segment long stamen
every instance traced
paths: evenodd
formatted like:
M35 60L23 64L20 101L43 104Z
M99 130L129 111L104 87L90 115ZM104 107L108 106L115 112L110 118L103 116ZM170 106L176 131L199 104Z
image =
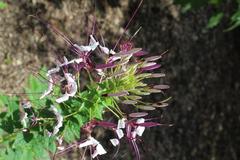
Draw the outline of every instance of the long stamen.
M129 21L125 27L124 31L121 35L119 39L117 41L113 49L114 51L121 40L123 36L127 30L133 19L140 8L142 4L143 0L141 0L138 6L131 17Z

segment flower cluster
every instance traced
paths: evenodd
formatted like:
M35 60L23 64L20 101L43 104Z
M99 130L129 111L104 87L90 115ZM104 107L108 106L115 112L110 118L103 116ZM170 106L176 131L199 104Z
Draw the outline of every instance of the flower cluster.
M108 153L103 147L91 134L93 129L97 126L105 127L112 130L117 136L109 140L113 146L119 146L122 138L126 139L132 147L135 152L137 159L140 159L140 154L136 142L142 135L146 127L160 126L162 124L154 122L149 122L150 119L143 119L149 114L146 112L141 112L141 110L148 111L167 106L166 100L152 103L143 101L141 100L144 95L149 95L152 93L162 93L170 87L167 85L149 85L143 81L149 78L160 78L166 75L162 73L151 73L151 71L162 66L155 61L161 59L164 53L156 56L145 57L148 53L140 48L133 48L133 43L129 41L120 45L120 49L118 52L108 48L97 41L94 35L89 35L89 45L78 45L68 40L71 50L76 56L76 58L69 60L65 57L62 63L58 63L56 67L48 70L46 76L48 80L48 88L42 95L40 99L50 96L54 89L54 86L62 86L62 95L56 98L55 103L60 104L65 103L69 100L83 97L84 90L80 90L79 83L83 70L87 71L90 79L88 87L85 91L91 90L93 88L95 89L101 98L104 109L97 114L104 114L105 111L109 110L119 119L117 124L110 122L101 121L101 119L91 115L82 127L82 134L87 134L87 139L80 142L78 146L79 148L88 147L90 148L92 158ZM57 120L57 125L54 127L52 135L56 135L63 124L63 119L55 107L51 106L52 110L56 116ZM124 113L120 108L125 105L132 105L136 107L133 111L133 113ZM98 55L102 55L104 61L100 62L95 62L91 58ZM92 106L89 106L88 110L90 110ZM106 103L110 100L109 104Z
M158 62L166 52L155 56L148 56L148 53L141 48L135 48L131 40L120 43L119 49L112 49L106 46L98 40L96 34L89 35L89 42L85 45L81 45L74 43L52 25L48 24L47 26L63 38L68 45L70 54L57 61L55 67L48 70L42 76L46 81L48 86L39 98L39 101L46 103L38 109L29 102L22 104L24 115L21 121L23 128L23 132L31 132L31 129L38 127L38 131L42 134L46 134L49 137L55 137L58 145L56 154L59 154L69 149L65 147L63 142L71 143L77 140L78 142L77 148L89 148L92 159L108 152L97 139L91 134L95 127L102 127L112 131L115 136L108 140L115 147L119 147L122 140L126 139L135 153L137 159L140 159L140 153L137 144L137 142L142 135L146 127L151 127L163 125L157 122L152 122L153 118L146 118L150 111L167 106L168 98L157 102L147 102L143 97L152 93L159 94L163 94L165 90L169 88L169 85L159 84L148 84L147 78L161 78L166 75L163 73L151 73L162 66ZM118 119L116 123L106 121L105 113L109 111ZM49 114L45 115L46 109ZM135 106L133 107L126 108L129 106ZM81 138L86 136L86 139Z

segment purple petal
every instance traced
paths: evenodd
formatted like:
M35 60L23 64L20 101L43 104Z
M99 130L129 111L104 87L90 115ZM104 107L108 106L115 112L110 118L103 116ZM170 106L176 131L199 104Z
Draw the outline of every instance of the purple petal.
M95 123L99 126L112 128L116 128L117 125L113 123L109 122L99 121Z
M130 117L135 118L143 117L148 115L148 113L144 112L137 112L129 114Z
M135 53L134 52L133 56L137 57L146 55L147 54L149 53L145 51L140 51Z
M111 68L115 67L115 64L111 63L106 63L108 64L100 64L96 65L95 69L102 69Z
M138 124L137 123L138 126L149 127L153 127L161 125L160 123L152 122L146 122Z
M162 66L160 64L156 64L154 65L142 68L141 67L141 71L147 71L156 69Z
M157 85L153 86L154 89L158 89L163 90L169 89L171 87L168 85Z

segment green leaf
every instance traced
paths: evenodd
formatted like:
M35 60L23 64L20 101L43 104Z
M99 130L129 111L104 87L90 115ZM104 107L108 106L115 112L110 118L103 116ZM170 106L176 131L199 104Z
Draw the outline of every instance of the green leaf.
M7 3L5 3L1 1L0 2L0 9L5 9L7 7Z
M192 6L191 3L188 3L186 4L182 7L181 12L184 13L189 12L187 11L191 10Z
M7 105L9 100L8 101L9 97L7 96L3 94L5 93L0 93L0 108L1 108Z
M46 159L46 160L50 159L48 152L49 148L50 148L48 143L49 141L49 137L40 135L36 133L30 134L29 133L28 137L28 140L26 140L26 136L24 132L19 132L21 133L18 133L12 147L13 150L9 150L8 153L8 155L9 159L18 160L22 160L29 159L27 160L40 159ZM14 155L14 156L12 155L13 153ZM29 137L31 135L30 138Z
M39 73L39 75L42 75L38 77L31 75L29 77L27 83L27 88L26 86L25 90L27 94L29 99L34 106L34 108L40 108L40 107L45 105L45 104L48 99L51 100L51 98L49 95L47 98L43 98L42 100L39 99L42 93L44 93L45 89L46 91L48 87L48 82L45 75L45 68L42 68ZM55 90L54 92L56 92Z
M0 107L6 107L8 110L8 115L13 115L13 113L19 109L19 102L17 97L15 96L9 97L11 96L1 95L0 98Z
M229 31L234 29L240 26L240 8L238 11L234 13L231 17L231 23L232 25L224 31Z
M222 0L209 0L209 3L214 5L218 5L221 4Z
M211 17L207 25L208 30L209 29L213 28L219 24L224 14L221 12Z
M80 138L80 129L82 124L79 124L78 120L76 118L72 117L66 124L64 128L63 135L65 141L69 143L73 142L75 140Z

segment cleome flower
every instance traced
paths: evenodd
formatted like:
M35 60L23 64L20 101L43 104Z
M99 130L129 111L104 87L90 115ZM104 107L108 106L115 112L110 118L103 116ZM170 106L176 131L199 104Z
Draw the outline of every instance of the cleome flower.
M88 147L88 146L91 147L92 151L91 156L93 158L97 157L98 155L102 155L107 153L106 151L100 143L100 142L96 140L96 139L91 136L90 135L87 139L87 140L84 141L79 144L79 148Z
M169 86L164 84L148 84L147 78L161 78L166 75L163 73L150 73L161 66L158 62L166 52L156 56L147 56L148 53L143 49L135 47L131 39L124 42L123 43L119 40L113 49L107 47L97 40L97 34L92 33L87 44L80 44L74 43L68 38L58 31L55 27L51 28L66 41L70 50L74 55L63 57L61 61L53 68L47 71L46 76L48 83L48 87L41 96L40 100L49 95L53 92L55 85L61 86L62 91L55 100L55 106L51 105L50 109L54 114L56 118L56 124L53 128L53 132L49 135L54 136L67 137L66 142L73 137L79 138L80 133L88 138L76 143L75 147L82 148L88 148L92 158L96 158L100 155L106 154L107 152L99 141L95 139L92 133L95 127L101 127L110 130L114 133L113 137L109 138L109 142L115 147L119 149L122 141L126 140L133 150L137 160L140 160L140 154L138 146L139 141L143 134L146 128L149 128L163 125L145 118L150 111L167 106L167 99L159 102L147 102L143 100L143 96L153 94L163 94L165 90L169 89ZM103 121L106 110L112 112L118 119L117 123ZM124 108L125 114L120 107L134 106L134 110ZM87 74L88 78L82 80L82 71ZM61 141L59 150L65 151ZM100 54L100 60L94 57ZM74 99L65 104L70 98ZM119 50L115 47L119 45ZM57 108L62 108L60 112ZM62 126L63 132L60 131ZM25 119L29 115L25 115ZM74 131L78 129L78 133ZM69 133L69 137L65 136ZM47 121L48 119L41 118ZM56 107L58 105L61 107Z
M61 97L57 99L56 100L57 103L61 103L68 100L70 96L71 97L75 96L75 95L77 92L77 84L70 73L65 73L64 75L66 79L67 83L67 85L65 87L65 94Z

